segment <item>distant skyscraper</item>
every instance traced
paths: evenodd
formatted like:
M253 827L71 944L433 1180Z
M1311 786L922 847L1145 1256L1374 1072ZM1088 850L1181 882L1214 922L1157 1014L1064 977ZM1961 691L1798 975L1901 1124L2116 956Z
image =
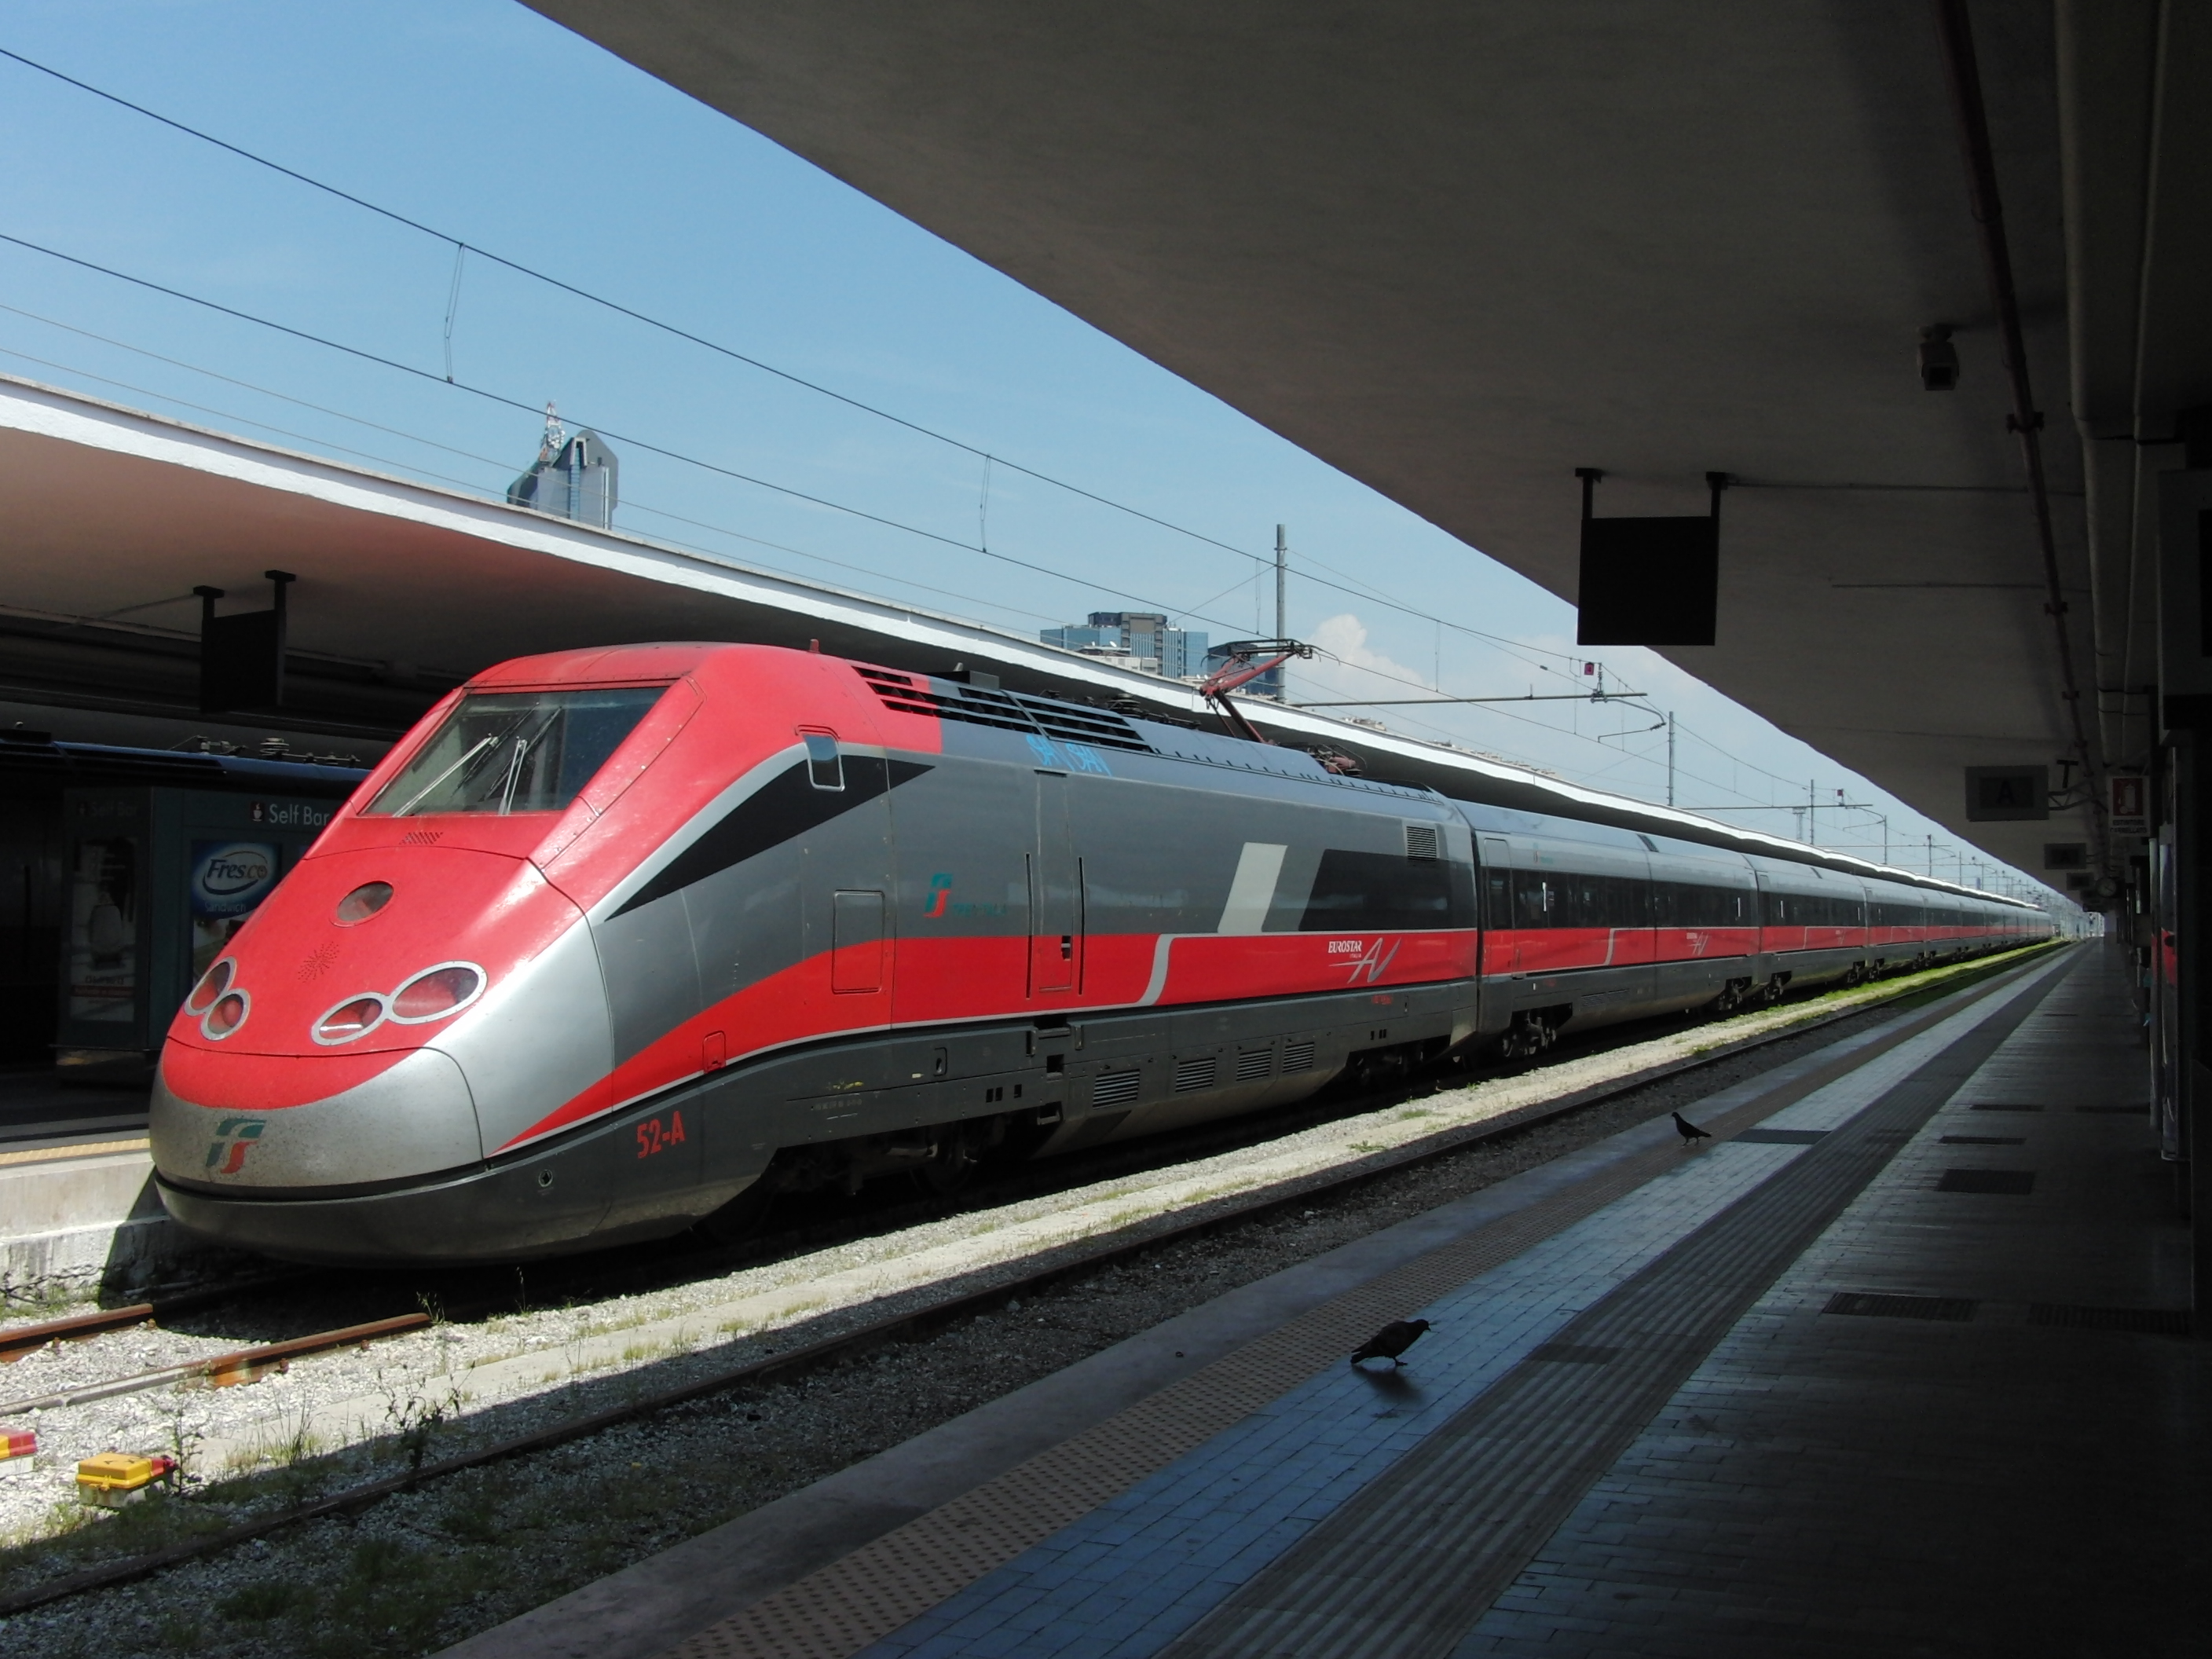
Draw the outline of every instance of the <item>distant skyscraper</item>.
M1091 612L1087 626L1073 625L1041 630L1040 638L1044 643L1104 659L1142 672L1178 678L1201 673L1208 639L1206 634L1168 628L1166 617L1161 613Z
M613 453L588 428L569 438L551 404L548 404L544 441L536 463L510 486L507 497L508 503L608 528L617 501L618 463Z

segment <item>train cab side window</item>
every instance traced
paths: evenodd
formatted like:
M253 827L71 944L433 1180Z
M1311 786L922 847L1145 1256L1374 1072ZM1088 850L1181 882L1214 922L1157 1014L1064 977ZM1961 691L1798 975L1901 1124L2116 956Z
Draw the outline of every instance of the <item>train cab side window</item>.
M828 791L841 791L845 787L840 750L836 737L818 732L801 733L806 749L809 781L815 788Z

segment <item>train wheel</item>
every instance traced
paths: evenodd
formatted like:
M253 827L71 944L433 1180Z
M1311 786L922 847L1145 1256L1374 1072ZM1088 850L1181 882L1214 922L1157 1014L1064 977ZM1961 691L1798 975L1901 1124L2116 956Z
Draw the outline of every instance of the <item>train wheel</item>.
M937 1155L913 1171L915 1185L927 1194L948 1195L969 1184L980 1162L975 1145L964 1129L956 1128L948 1131L939 1140Z
M1499 1043L1499 1054L1508 1062L1517 1062L1534 1058L1543 1047L1541 1023L1525 1014L1516 1015Z

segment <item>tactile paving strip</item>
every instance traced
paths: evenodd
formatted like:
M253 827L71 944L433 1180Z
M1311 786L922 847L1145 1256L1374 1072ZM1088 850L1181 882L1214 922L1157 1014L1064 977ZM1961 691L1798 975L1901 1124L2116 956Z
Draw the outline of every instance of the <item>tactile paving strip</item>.
M146 1137L134 1139L78 1143L17 1151L0 1152L0 1166L57 1161L115 1153L148 1151L151 1143Z
M1633 1191L1680 1161L1681 1150L1668 1146L1623 1160L1573 1187L1328 1302L1101 1423L685 1639L667 1659L847 1659L1228 1428L1347 1353L1381 1324L1424 1305ZM1708 1120L1705 1127L1723 1139L1838 1079L1961 1010L1948 998L1876 1040ZM2016 982L2008 976L1973 989L1984 995ZM1546 1369L1576 1372L1611 1368L1569 1364Z

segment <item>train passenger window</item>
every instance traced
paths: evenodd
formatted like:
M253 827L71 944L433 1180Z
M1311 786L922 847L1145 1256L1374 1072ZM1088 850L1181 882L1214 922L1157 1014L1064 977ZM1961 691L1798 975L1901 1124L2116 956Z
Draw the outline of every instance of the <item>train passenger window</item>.
M1540 872L1517 871L1512 872L1514 893L1514 926L1519 929L1536 929L1564 925L1555 915L1557 896L1553 885Z
M556 811L567 808L666 690L665 685L553 691L480 693L465 696L414 757L364 810L367 814L395 816Z
M1366 930L1430 930L1471 925L1474 897L1465 866L1381 854L1330 849L1323 851L1300 924L1302 932L1347 932Z
M845 788L841 756L836 738L828 734L811 732L801 733L806 750L809 781L816 789L840 791Z
M1742 922L1745 896L1739 890L1688 883L1665 884L1674 921L1661 925L1690 927L1723 927Z

